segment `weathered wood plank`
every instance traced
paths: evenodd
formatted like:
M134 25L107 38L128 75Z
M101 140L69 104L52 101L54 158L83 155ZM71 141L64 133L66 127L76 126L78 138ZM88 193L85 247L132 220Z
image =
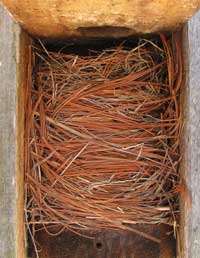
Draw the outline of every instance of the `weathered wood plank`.
M186 51L188 52L186 59L186 81L185 104L185 123L184 146L184 157L185 175L185 179L186 183L191 195L191 202L192 206L190 210L185 204L185 224L184 228L185 238L184 243L185 247L185 251L184 258L199 258L200 256L200 184L200 11L187 23L187 38L188 42L185 42Z
M68 36L69 37L73 36L77 37L81 36L100 37L117 37L121 36L122 37L140 33L152 33L162 30L164 31L177 29L177 27L187 21L197 9L199 6L199 0L181 0L177 1L173 0L121 0L109 0L105 1L99 0L71 0L65 1L55 0L51 1L47 0L38 1L18 0L1 0L23 27L33 35L53 39L59 38L63 39Z
M19 148L18 121L20 120L18 117L19 107L22 103L18 103L19 91L20 86L19 83L19 66L21 58L20 52L21 42L21 29L13 20L6 10L0 5L0 160L1 158L0 165L0 257L5 258L23 258L23 250L21 241L23 233L22 216L19 222L18 209L20 202L22 206L22 192L20 194L18 182L19 172L22 173L20 178L23 178L23 171L19 171ZM23 190L23 184L19 187ZM19 232L19 224L22 225ZM20 115L24 115L22 111ZM23 214L23 210L22 208L21 214Z

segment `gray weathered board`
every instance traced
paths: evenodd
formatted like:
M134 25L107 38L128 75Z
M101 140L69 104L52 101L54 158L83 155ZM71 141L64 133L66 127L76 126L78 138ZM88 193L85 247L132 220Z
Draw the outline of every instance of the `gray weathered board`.
M19 84L18 77L20 46L20 38L21 30L15 23L4 8L0 4L0 258L23 258L16 255L18 251L17 242L17 200L18 196L17 183L17 177L18 161L19 155L17 145L18 125L17 118L22 114L18 114L18 86ZM188 23L185 27L187 34L184 44L187 53L186 58L187 71L186 76L185 111L184 159L185 175L186 183L191 195L192 208L190 210L185 206L185 224L184 231L185 235L184 242L185 250L183 258L200 258L200 193L199 189L200 185L200 13L197 13Z
M15 23L0 4L0 258L16 258L16 212L17 202L16 204L17 196L16 173L17 161L17 125L16 121L17 115L17 103L18 71L19 47L20 28Z
M186 76L185 109L185 122L184 145L184 154L185 174L185 179L186 183L191 195L192 207L190 211L186 206L185 211L185 243L184 241L185 249L185 258L200 258L200 11L196 15L194 15L187 25L187 36L185 44L187 54L186 67Z

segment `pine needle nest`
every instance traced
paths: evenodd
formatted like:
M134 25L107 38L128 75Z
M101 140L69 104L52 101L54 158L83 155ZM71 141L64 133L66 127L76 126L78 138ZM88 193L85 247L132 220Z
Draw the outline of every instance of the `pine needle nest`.
M177 187L179 183L178 165L180 160L179 147L179 139L181 126L181 117L179 101L179 92L182 80L182 57L180 44L176 34L171 41L160 33L161 45L154 40L141 39L135 48L127 48L122 45L100 51L93 51L87 56L76 55L65 52L48 52L43 45L39 48L32 47L29 63L29 72L26 95L26 138L25 167L26 189L26 218L29 229L32 233L43 228L50 234L56 234L52 230L54 226L59 226L59 233L65 229L86 236L90 236L89 232L102 229L129 230L154 241L159 240L135 229L134 224L142 223L151 224L164 223L173 225L178 217L178 202ZM35 66L34 73L30 67Z

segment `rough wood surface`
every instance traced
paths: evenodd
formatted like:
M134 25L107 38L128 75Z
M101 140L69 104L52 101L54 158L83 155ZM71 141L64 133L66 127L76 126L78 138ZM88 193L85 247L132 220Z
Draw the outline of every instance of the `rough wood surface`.
M157 225L141 225L136 228L157 237L161 237L162 242L159 244L143 238L133 233L128 232L120 231L105 230L100 232L93 235L95 239L90 239L81 237L69 232L65 232L58 236L57 237L48 235L45 231L41 231L36 235L36 239L40 246L40 253L39 251L40 258L110 258L174 258L175 254L175 243L172 235L170 236L165 233L171 231L171 228L163 226L158 227ZM36 258L33 251L32 253L30 249L29 255L33 258Z
M92 37L127 36L133 34L154 32L162 30L173 30L188 20L197 9L200 3L200 0L181 0L177 1L173 0L106 0L70 0L66 1L60 0L44 0L40 1L20 0L1 0L19 23L31 34L39 36L55 38L60 38L68 36L88 36Z
M19 86L19 66L21 58L20 52L21 38L21 31L18 25L13 20L5 9L0 4L0 84L0 160L1 158L0 165L0 258L24 258L23 243L23 236L24 226L22 223L23 219L22 214L23 214L22 199L23 197L21 193L23 186L18 184L18 179L19 177L23 178L23 171L19 171L20 167L20 162L18 162L20 157L19 151L18 122L19 121L18 116L19 105L18 100ZM21 210L19 213L19 206ZM21 115L23 114L21 110Z
M200 190L199 192L200 184L200 12L198 12L188 23L187 33L188 41L187 45L188 49L188 56L186 61L187 71L187 76L185 98L185 130L184 145L185 153L184 157L185 169L185 178L187 186L190 192L192 206L189 210L186 204L185 209L185 239L184 243L185 247L185 251L184 258L200 258Z
M37 237L37 241L39 241L41 249L40 258L106 258L160 258L159 252L160 253L158 244L148 240L142 238L134 234L127 232L118 232L106 230L96 235L94 240L89 239L78 236L69 232L62 233L60 236L56 237L47 235L46 232L41 232ZM156 231L157 235L160 233ZM174 258L171 255L170 258ZM34 254L32 257L35 258Z

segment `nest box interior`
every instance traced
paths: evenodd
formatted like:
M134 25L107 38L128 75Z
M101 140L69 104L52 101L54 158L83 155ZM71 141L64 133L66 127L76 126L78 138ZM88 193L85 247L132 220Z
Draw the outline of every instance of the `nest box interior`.
M181 252L182 244L182 230L183 222L181 213L180 220L180 227L178 227L178 235L175 240L172 227L161 225L152 225L140 224L135 226L135 228L160 239L160 243L156 243L150 240L144 238L134 233L123 231L113 231L109 229L105 229L100 232L95 233L94 239L90 239L79 236L71 232L65 231L57 236L52 236L46 233L45 230L39 232L35 234L35 243L37 244L38 252L38 257L35 252L35 247L27 228L25 236L21 233L21 239L26 238L26 247L20 247L21 253L26 253L25 257L30 258L77 258L81 257L86 258L92 258L96 257L103 258L143 258L147 257L158 258L174 258L177 254ZM71 38L63 41L51 41L45 40L45 46L48 51L58 51L63 47L67 48L71 53L84 54L88 52L88 49L92 49L97 50L116 45L120 42L127 40L126 37L121 38L121 28L119 28L119 38L97 38L93 39L86 36L80 39ZM22 61L24 67L21 73L21 79L24 85L26 83L27 73L31 71L27 69L27 58L30 44L35 45L38 40L24 34L22 40L22 49L21 53ZM23 208L24 192L22 185L24 187L23 174L21 170L18 183L20 184L21 198L19 204L21 211L19 215L19 221L21 221L21 227L24 222ZM23 90L20 90L19 101L25 104L26 100ZM130 37L128 39L137 42L138 37L142 37L139 34L138 36ZM19 123L20 128L23 128L24 124L24 116ZM181 99L183 100L184 85L181 85ZM180 210L183 211L183 201L180 200ZM23 140L22 138L21 153L24 153ZM118 28L114 28L115 36L118 34ZM184 35L182 30L179 33L183 39ZM158 35L149 35L146 37L158 37ZM179 172L183 173L180 165ZM168 37L171 37L171 33L167 33ZM91 31L89 29L89 37ZM34 70L34 67L30 68Z
M24 181L24 142L25 120L25 105L26 99L25 90L27 82L28 73L32 72L33 67L28 67L28 58L30 49L29 45L35 45L38 39L34 38L23 31L20 40L18 84L17 95L18 100L17 111L17 147L18 151L17 178L17 236L17 257L21 258L90 258L135 258L173 258L179 255L182 255L184 239L184 207L185 205L184 196L180 197L180 225L178 228L177 238L175 239L172 232L174 228L161 225L147 225L143 224L135 226L135 228L160 239L160 243L156 243L131 232L123 231L113 231L109 229L105 229L95 234L94 239L90 239L79 236L70 232L66 231L57 236L52 236L43 231L36 233L35 238L38 248L38 257L35 252L35 247L25 224L24 207L25 182ZM81 38L71 38L55 41L44 39L45 47L49 50L59 51L63 47L67 47L71 53L87 53L91 47L95 50L101 49L115 45L120 42L127 40L126 33L126 29L118 27L114 28L90 28L89 29L81 28L85 36ZM184 60L187 66L187 36L185 30L178 31L182 41ZM90 38L94 30L98 30L100 34L105 31L105 38ZM184 104L185 78L181 87L181 106L184 111ZM179 169L180 176L184 176L184 165L181 161ZM128 39L136 42L141 35L130 37ZM114 38L107 38L110 31L114 36ZM147 35L147 37L158 37L158 35ZM183 152L183 145L180 145L181 153ZM167 32L168 37L171 37L171 32ZM186 75L184 72L184 79Z

